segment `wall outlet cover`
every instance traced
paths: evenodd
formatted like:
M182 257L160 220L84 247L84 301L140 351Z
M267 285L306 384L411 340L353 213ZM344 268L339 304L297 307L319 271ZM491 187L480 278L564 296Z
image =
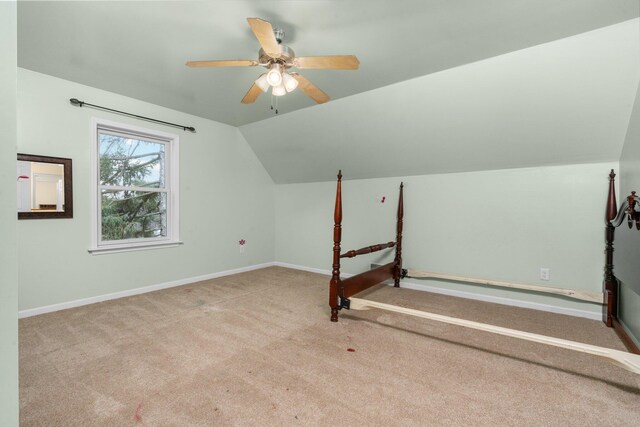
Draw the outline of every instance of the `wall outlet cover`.
M548 268L542 268L541 266L540 271L540 280L547 281L551 280L550 279L550 269Z

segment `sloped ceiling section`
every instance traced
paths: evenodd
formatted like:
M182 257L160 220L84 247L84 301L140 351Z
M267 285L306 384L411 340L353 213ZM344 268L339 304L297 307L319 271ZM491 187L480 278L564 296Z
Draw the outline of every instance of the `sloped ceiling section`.
M269 107L271 97L263 94L252 106L239 103L255 79L265 70L261 67L246 67L190 69L185 66L187 60L225 59L256 59L259 46L246 21L246 17L261 17L286 30L284 42L300 56L356 54L361 62L359 71L304 70L303 75L330 95L334 100L443 70L578 34L638 17L638 0L393 0L346 1L342 0L281 0L268 2L261 0L219 1L18 1L18 66L236 126L270 118L273 114ZM314 108L314 102L298 90L280 100L280 115L304 108Z
M349 179L470 171L619 160L640 73L639 19L633 20L384 87L240 127L241 131L276 183L294 183L332 180L340 167Z

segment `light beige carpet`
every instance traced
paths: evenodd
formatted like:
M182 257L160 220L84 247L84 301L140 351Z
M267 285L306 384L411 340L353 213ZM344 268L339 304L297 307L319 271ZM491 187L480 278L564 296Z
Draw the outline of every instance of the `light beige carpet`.
M640 378L597 357L382 311L342 312L339 324L329 322L327 276L274 267L195 284L20 320L20 419L23 426L64 426L379 425L420 425L481 426L485 425L640 426ZM613 331L594 321L390 287L382 285L361 296L375 300L624 350Z

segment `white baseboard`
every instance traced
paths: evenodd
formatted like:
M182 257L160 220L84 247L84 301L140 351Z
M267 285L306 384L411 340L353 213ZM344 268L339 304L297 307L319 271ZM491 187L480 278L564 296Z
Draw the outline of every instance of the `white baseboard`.
M626 333L629 338L633 341L636 346L640 347L640 342L636 337L629 327L620 319L618 319L619 322L623 329Z
M122 291L91 297L19 311L18 318L23 318L110 300L146 293L226 276L273 266L277 266L330 276L332 271L280 262L270 262L198 276L184 279ZM575 309L502 297L491 296L421 284L409 283L402 280L401 287L411 289L494 303L533 309L550 312L597 320L601 320L601 313L585 310ZM342 273L340 277L352 277L353 274Z
M563 307L547 304L531 302L516 299L486 295L465 291L454 290L430 285L411 283L405 281L401 281L400 286L403 288L429 292L463 298L476 300L506 305L532 309L577 317L587 318L594 320L601 320L602 316L600 312ZM274 265L289 268L312 272L325 275L331 275L331 271L320 269L279 262L275 262ZM341 274L341 277L350 277L354 274Z
M292 264L280 262L274 262L273 265L276 266L293 269L299 270L331 276L331 270L320 269L309 267ZM341 273L340 276L344 278L352 277L354 274Z
M562 307L548 304L538 303L509 298L479 294L471 292L447 289L429 285L410 283L402 281L400 287L452 296L463 298L471 299L499 304L532 309L577 317L581 317L596 320L601 320L603 315L599 312L594 312L586 310Z
M18 318L24 318L47 313L86 305L116 299L146 293L155 291L184 285L201 281L209 280L221 277L251 271L276 265L274 262L260 264L229 270L183 279L127 290L91 297L29 309L22 310L18 312Z

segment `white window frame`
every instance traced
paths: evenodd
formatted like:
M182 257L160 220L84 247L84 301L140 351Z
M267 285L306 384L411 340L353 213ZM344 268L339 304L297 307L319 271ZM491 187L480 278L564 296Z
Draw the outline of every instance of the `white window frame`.
M93 117L91 124L92 143L91 156L91 245L88 251L95 255L100 254L171 247L183 244L179 239L179 139L177 135L159 131L111 121ZM99 140L98 135L100 130L111 131L115 133L123 133L149 140L153 142L165 144L165 184L167 196L167 235L159 237L130 239L114 241L102 241L101 200L101 187L99 179ZM152 188L124 187L108 186L114 189L149 191L157 191Z

